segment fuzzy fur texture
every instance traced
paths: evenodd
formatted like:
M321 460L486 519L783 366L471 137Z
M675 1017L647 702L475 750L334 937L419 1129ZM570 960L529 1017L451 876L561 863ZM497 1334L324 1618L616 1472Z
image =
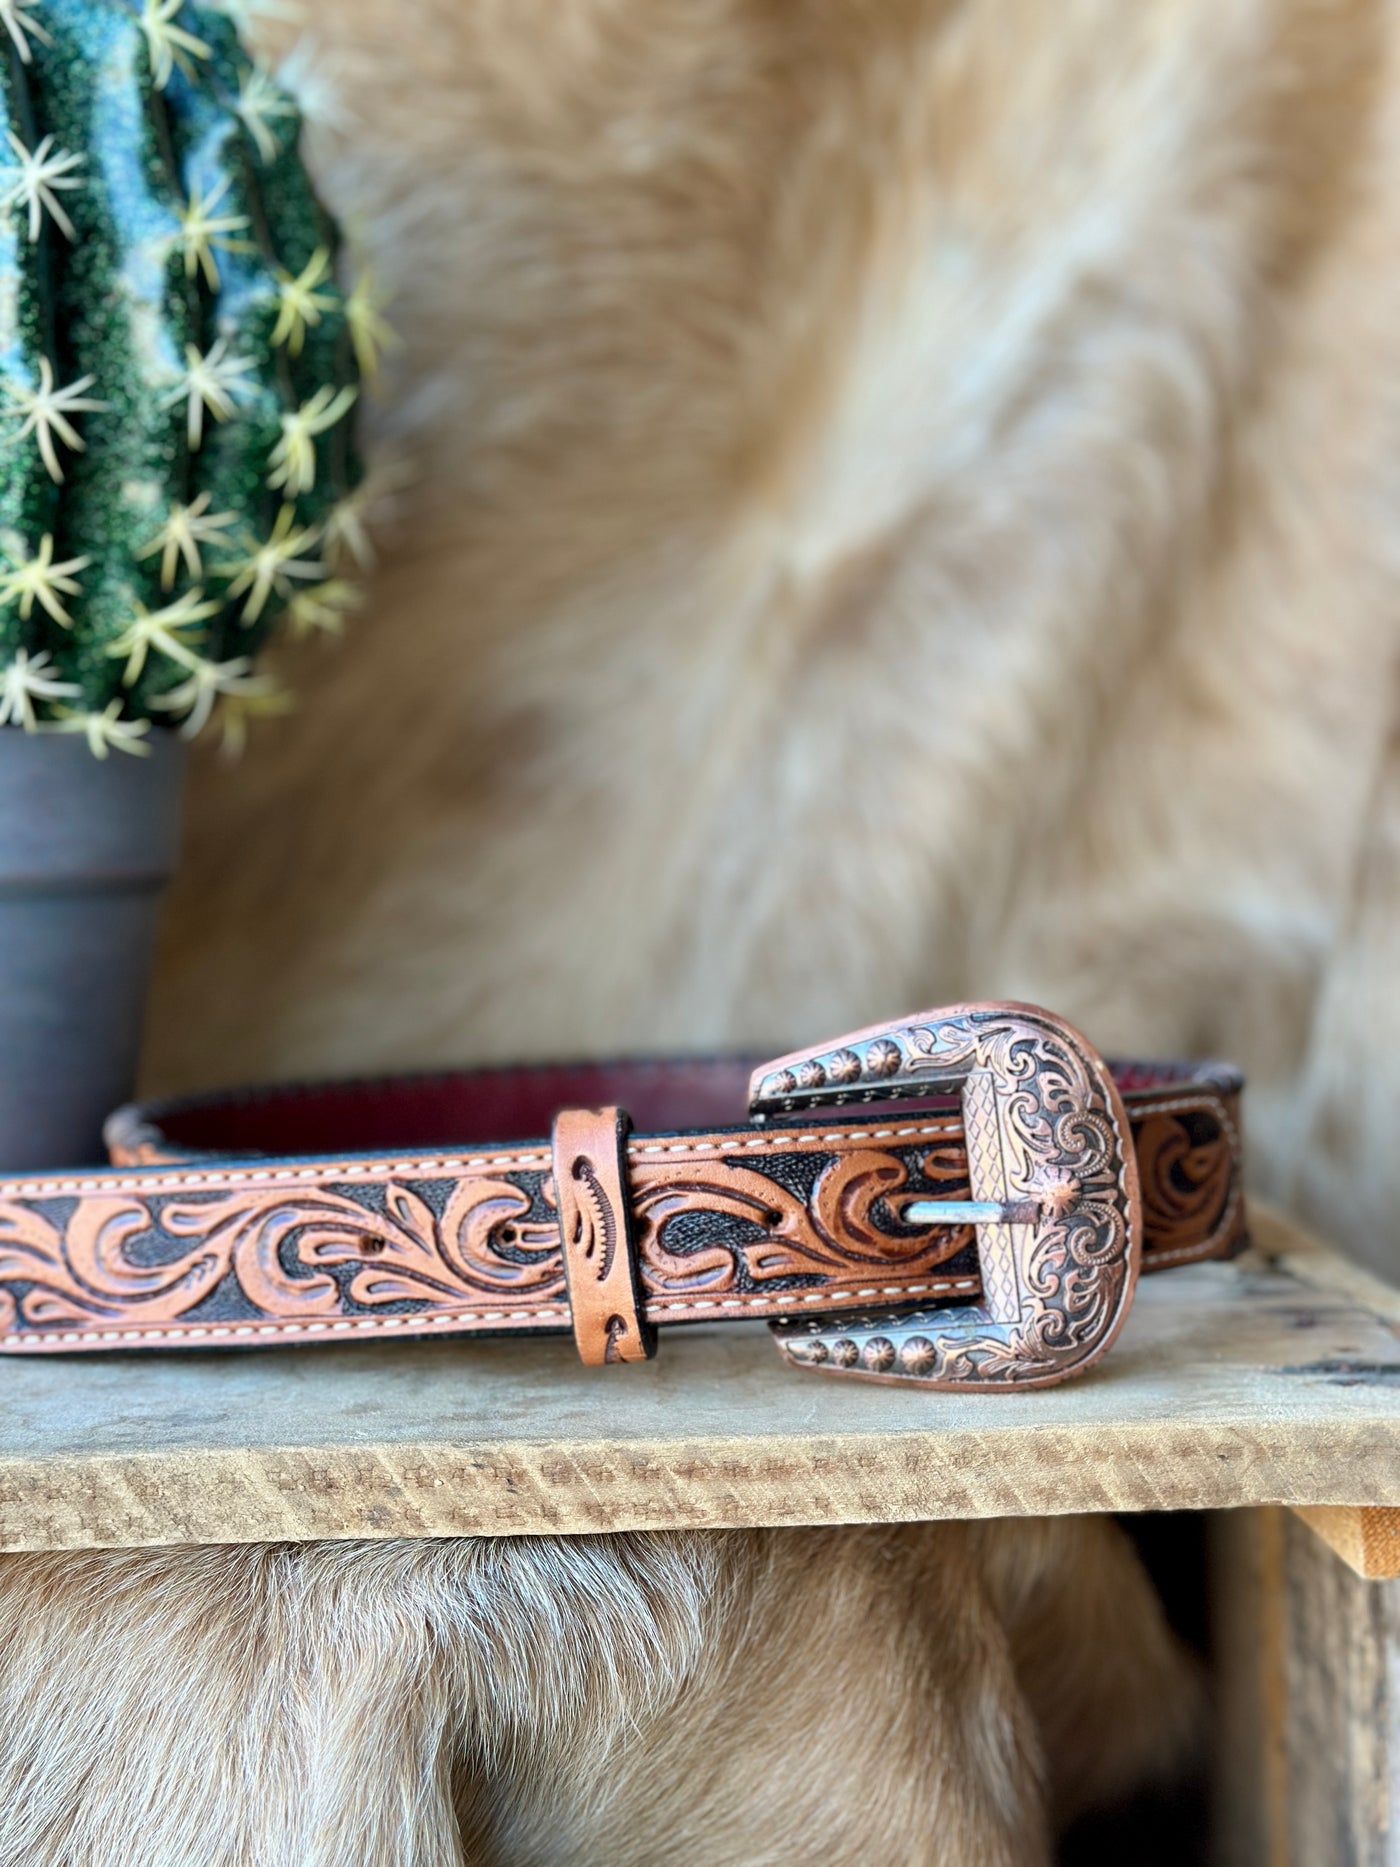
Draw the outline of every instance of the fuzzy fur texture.
M7 1559L0 1609L0 1855L7 1861L90 1867L541 1867L646 1867L663 1860L703 1867L773 1867L803 1857L850 1867L877 1857L899 1867L1049 1867L1046 1781L1053 1783L1057 1817L1117 1791L1186 1740L1182 1662L1125 1539L1097 1522L1051 1519L1009 1540L996 1525L863 1530L190 1550ZM1110 1599L1130 1642L1104 1650L1102 1610Z
M1380 0L575 0L327 0L320 29L350 115L319 149L324 185L400 290L401 378L388 414L418 466L370 613L343 651L304 666L306 710L236 774L202 770L151 1023L149 1086L632 1046L789 1043L957 997L1019 995L1054 1005L1107 1049L1231 1054L1249 1068L1258 1175L1375 1261L1395 1264L1400 775L1394 757L1400 491L1400 21ZM1139 1571L1109 1526L1087 1523L518 1544L415 1544L8 1559L1 1573L0 1858L39 1863L676 1863L736 1867L794 1858L1035 1867L1054 1821L1172 1749L1190 1693Z

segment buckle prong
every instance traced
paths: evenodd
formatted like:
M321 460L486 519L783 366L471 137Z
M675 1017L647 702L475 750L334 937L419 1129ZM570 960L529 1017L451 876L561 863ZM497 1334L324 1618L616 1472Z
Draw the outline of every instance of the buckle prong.
M931 1226L942 1225L959 1225L1038 1223L1043 1206L1038 1198L1009 1201L965 1201L933 1199L908 1201L903 1204L900 1216L904 1222Z

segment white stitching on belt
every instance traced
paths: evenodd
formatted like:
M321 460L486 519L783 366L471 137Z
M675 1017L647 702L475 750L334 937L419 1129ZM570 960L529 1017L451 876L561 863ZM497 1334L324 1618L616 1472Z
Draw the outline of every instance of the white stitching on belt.
M486 1323L569 1322L567 1306L554 1305L535 1310L451 1312L437 1315L412 1314L381 1318L351 1319L331 1322L248 1324L203 1324L157 1328L119 1328L61 1332L42 1330L0 1336L0 1347L38 1350L46 1343L87 1343L109 1345L126 1341L159 1340L180 1341L299 1335L339 1332L346 1333L387 1332L396 1328L413 1333L438 1327L467 1331Z
M848 1299L854 1302L883 1297L901 1298L921 1295L972 1292L980 1288L979 1280L970 1277L887 1287L874 1287L852 1290L829 1286L814 1292L760 1294L723 1299L703 1300L692 1298L648 1298L647 1314L663 1310L679 1310L687 1313L738 1308L769 1308L776 1304L787 1306L805 1303L829 1303Z
M492 1155L467 1154L415 1159L383 1158L365 1162L340 1162L308 1167L216 1169L143 1173L139 1180L120 1177L10 1180L0 1183L0 1197L29 1199L79 1193L100 1196L253 1185L319 1186L338 1180L388 1178L410 1174L472 1173L485 1168L549 1168L550 1153L536 1150L514 1150ZM630 1143L628 1151L631 1158L664 1154L694 1155L810 1145L834 1145L888 1138L956 1134L961 1127L954 1121L873 1131L840 1131L833 1133L776 1134L739 1140L688 1141L669 1144Z
M943 1122L867 1131L845 1130L825 1134L781 1132L734 1141L681 1142L669 1144L632 1142L629 1147L629 1155L634 1158L661 1155L741 1152L746 1150L788 1148L796 1146L827 1145L906 1137L923 1137L961 1133L961 1122Z

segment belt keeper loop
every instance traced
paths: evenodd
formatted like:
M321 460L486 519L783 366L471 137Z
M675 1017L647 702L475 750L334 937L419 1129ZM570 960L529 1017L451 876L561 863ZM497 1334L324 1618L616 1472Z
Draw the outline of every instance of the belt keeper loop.
M656 1329L642 1315L639 1261L633 1231L627 1150L632 1121L623 1109L608 1107L595 1110L566 1110L556 1116L552 1138L553 1173L564 1269L576 1345L582 1362L590 1366L647 1360L656 1353Z

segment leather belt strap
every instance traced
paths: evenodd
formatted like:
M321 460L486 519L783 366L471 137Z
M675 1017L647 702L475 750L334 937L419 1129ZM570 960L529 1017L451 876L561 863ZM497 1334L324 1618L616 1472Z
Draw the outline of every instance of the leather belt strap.
M25 1176L0 1183L0 1351L12 1353L252 1345L485 1332L575 1332L586 1361L645 1357L657 1325L746 1318L821 1320L847 1311L1008 1303L987 1287L990 1241L1005 1249L1055 1226L1055 1263L1093 1259L1085 1224L1102 1207L1065 1172L1024 1180L1004 1206L974 1203L990 1184L984 1146L970 1164L966 1131L973 1088L989 1109L997 1161L1020 1159L1011 1120L1026 1098L995 1101L1020 1070L1005 1008L969 1008L895 1030L896 1039L970 1030L977 1044L1003 1046L962 1095L939 1080L861 1084L888 1065L887 1038L859 1034L796 1073L765 1066L753 1078L758 1114L745 1116L747 1063L733 1059L552 1066L254 1091L120 1111L107 1125L112 1170ZM1105 1094L1126 1118L1119 1183L1141 1201L1141 1238L1124 1242L1132 1275L1231 1255L1244 1241L1238 1073L1224 1067L1118 1064ZM1058 1105L1050 1063L1044 1104L1060 1146L1110 1148L1112 1120ZM830 1096L853 1066L853 1088L826 1107L804 1108L800 1075L821 1069ZM1012 1007L1035 1041L1060 1041L1060 1021ZM951 1198L948 1221L929 1216Z

